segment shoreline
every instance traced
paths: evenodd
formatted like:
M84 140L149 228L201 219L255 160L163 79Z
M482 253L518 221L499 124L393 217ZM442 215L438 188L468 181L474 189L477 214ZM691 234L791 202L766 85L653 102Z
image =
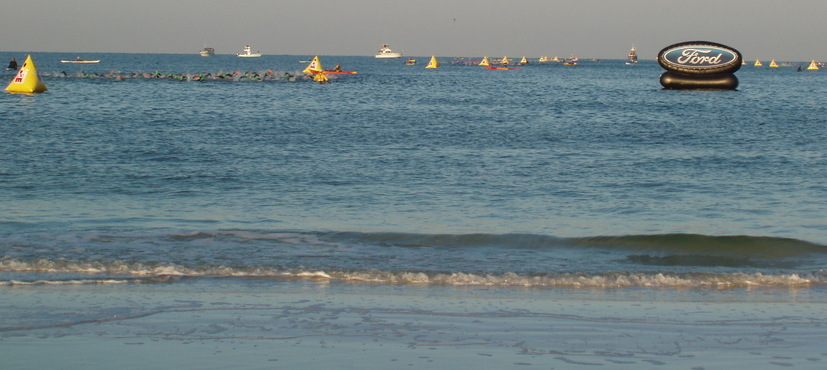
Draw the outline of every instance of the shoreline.
M825 297L821 292L811 292L809 297L787 292L746 290L710 295L701 290L669 291L650 289L585 290L424 287L238 279L194 279L173 285L137 285L56 287L40 286L2 288L4 314L0 323L0 354L9 368L40 368L62 364L67 367L110 368L115 361L123 368L184 366L202 368L234 366L244 368L294 367L307 364L364 368L456 366L462 368L485 366L538 368L606 365L633 368L650 365L723 367L737 365L817 367L827 361L827 353L818 340L827 333Z

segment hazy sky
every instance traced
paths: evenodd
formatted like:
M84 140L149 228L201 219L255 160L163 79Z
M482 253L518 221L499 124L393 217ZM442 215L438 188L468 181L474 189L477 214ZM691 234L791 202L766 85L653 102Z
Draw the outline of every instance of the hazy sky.
M661 48L677 42L695 40L716 41L740 50L746 59L827 60L827 0L719 0L674 1L670 0L350 0L311 0L305 1L253 0L6 0L0 12L0 51L68 52L195 53L208 43L220 54L239 53L246 43L265 54L324 55L374 55L380 43L389 43L393 49L414 56L567 56L574 54L586 58L623 58L632 44L636 45L642 58L654 58Z

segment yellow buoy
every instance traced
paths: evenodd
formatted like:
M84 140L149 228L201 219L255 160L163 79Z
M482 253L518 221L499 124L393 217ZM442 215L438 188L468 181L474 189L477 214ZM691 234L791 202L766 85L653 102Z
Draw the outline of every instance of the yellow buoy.
M434 55L433 55L428 64L425 68L428 69L439 68L440 66L440 64Z
M810 70L819 70L819 68L817 62L814 60L812 60L807 69Z
M323 72L323 68L319 58L318 55L317 57L316 55L304 71L303 69L303 73L318 73Z
M5 90L14 93L41 93L47 90L47 88L40 80L37 74L37 69L29 54L22 66L12 81Z
M313 79L315 82L326 83L330 80L329 79L326 73L322 72L320 72L313 75Z

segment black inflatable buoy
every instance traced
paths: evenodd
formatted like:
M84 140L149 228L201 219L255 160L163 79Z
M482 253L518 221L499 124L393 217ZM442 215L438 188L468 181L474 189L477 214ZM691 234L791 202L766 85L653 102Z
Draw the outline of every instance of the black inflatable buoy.
M726 90L732 90L737 89L739 82L736 76L731 73L727 73L703 75L693 75L667 71L662 74L660 78L661 85L668 89L703 89Z
M658 63L667 71L660 76L660 84L667 89L698 89L733 90L738 87L738 80L733 73L741 68L742 58L740 52L733 48L721 44L705 41L692 41L674 44L662 49L658 55Z

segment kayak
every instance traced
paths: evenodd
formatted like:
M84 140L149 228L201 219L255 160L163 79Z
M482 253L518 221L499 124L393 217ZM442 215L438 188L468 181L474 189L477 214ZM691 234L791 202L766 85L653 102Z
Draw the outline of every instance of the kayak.
M325 70L324 73L327 74L356 74L359 72L355 71L341 71ZM310 71L315 74L321 72L315 71Z
M502 67L487 66L486 69L497 70L521 70L521 68Z

